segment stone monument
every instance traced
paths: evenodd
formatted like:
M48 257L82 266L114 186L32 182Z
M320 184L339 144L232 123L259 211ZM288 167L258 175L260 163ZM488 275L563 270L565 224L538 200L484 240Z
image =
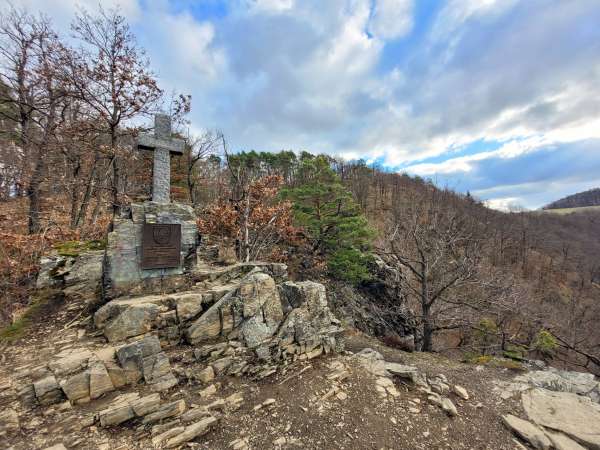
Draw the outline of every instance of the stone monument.
M154 133L140 135L137 145L138 150L152 150L154 159L153 168L152 201L133 205L124 209L120 217L113 221L113 230L108 236L106 256L104 266L104 293L106 298L113 298L120 295L169 292L186 287L188 280L184 275L187 268L195 262L195 253L199 240L195 214L191 206L170 202L170 159L172 154L183 155L184 141L171 136L171 121L169 116L158 113L155 117Z

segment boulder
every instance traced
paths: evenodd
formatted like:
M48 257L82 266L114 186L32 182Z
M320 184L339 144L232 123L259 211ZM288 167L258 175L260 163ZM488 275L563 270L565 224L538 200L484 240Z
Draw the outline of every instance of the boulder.
M244 322L242 323L240 333L247 346L251 348L258 346L266 339L272 336L277 330L283 319L283 312L279 295L275 282L268 274L260 273L251 274L241 282L237 295L243 307L243 316Z
M137 417L150 417L160 411L164 414L167 410L171 410L171 404L160 406L160 397L157 393L140 398L138 393L134 393L124 394L118 397L105 409L99 412L100 425L104 427L108 426L117 425Z
M135 414L133 409L129 403L121 404L104 410L99 413L100 425L104 427L120 424L135 417Z
M193 344L198 344L212 340L220 336L221 332L221 323L220 306L219 302L213 306L189 327L186 333L187 339Z
M287 282L283 283L279 286L279 290L284 306L288 311L292 309L298 308L306 304L310 310L319 310L327 307L326 293L323 285L319 283L308 281L303 282Z
M378 376L388 376L389 374L386 368L386 363L380 353L370 348L365 348L356 354L357 360L363 367L366 370L373 375Z
M48 364L49 369L57 376L61 377L67 375L78 372L87 368L89 359L93 357L92 352L86 348L81 348L77 349L70 349L56 354Z
M129 344L123 346L117 350L117 357L122 367L128 374L129 379L136 382L143 378L146 383L152 386L153 390L160 391L168 389L177 384L177 380L173 375L168 358L161 348L160 342L156 336L147 336L139 341Z
M140 417L154 412L158 410L160 406L160 394L152 394L133 401L130 404L136 416Z
M391 362L385 362L384 366L387 371L393 375L408 380L416 385L427 385L427 383L424 375L419 372L415 366L405 365L400 364Z
M180 322L191 320L200 314L203 308L204 298L203 294L199 293L185 293L181 294L172 295L176 305L177 317Z
M600 450L600 408L588 398L571 393L561 392L554 392L544 389L535 388L522 394L522 403L528 418L537 424L553 430L560 431L574 440L591 449Z

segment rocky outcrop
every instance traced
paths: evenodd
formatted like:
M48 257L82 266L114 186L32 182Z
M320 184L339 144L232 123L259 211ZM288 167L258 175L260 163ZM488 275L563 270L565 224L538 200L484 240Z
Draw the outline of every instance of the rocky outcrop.
M341 331L339 323L329 311L324 287L317 283L307 282L299 283L287 282L277 286L269 275L259 272L248 274L236 290L231 291L192 324L186 332L187 341L196 345L220 339L234 339L247 348L253 350L257 357L264 360L291 358L312 352L326 353L336 348L336 337Z
M75 302L68 307L72 318L63 329L70 339L61 341L33 364L20 370L12 388L24 411L56 413L77 417L72 427L112 427L125 424L137 426L140 432L152 430L152 443L157 448L176 448L206 433L229 411L237 410L244 401L240 393L233 393L224 398L215 398L223 381L217 378L227 375L262 379L288 367L291 361L312 359L342 347L339 338L342 328L329 309L325 287L317 282L288 282L285 264L245 263L226 267L196 266L187 273L186 289L170 293L118 297L105 303L90 317L83 314L88 311ZM49 263L39 283L48 287L85 286L85 266L92 263L90 257L69 263L58 258ZM0 416L0 434L14 433L19 427L19 416L8 410ZM181 384L204 384L195 400L181 396L181 392L171 388ZM95 270L94 283L100 286L100 272ZM64 441L69 448L81 443L76 440ZM267 399L261 407L271 407ZM344 393L332 393L341 399Z
M156 332L164 345L174 345L183 340L194 346L208 346L220 342L232 342L238 357L266 361L300 357L305 354L313 357L333 350L338 344L336 338L341 331L340 324L329 310L324 285L311 282L282 282L278 285L276 280L285 280L285 266L276 264L265 264L239 265L230 270L218 269L212 278L214 284L207 288L171 294L117 299L111 301L98 310L94 316L94 322L110 342L117 342L151 332ZM225 361L216 365L216 372L223 372ZM209 273L204 273L205 282L211 279Z
M90 307L98 303L101 286L104 251L89 251L77 256L70 256L50 255L42 257L40 261L40 269L36 283L38 289L52 288L61 289L68 301L82 301Z
M558 392L566 392L585 396L596 403L600 403L600 382L596 380L594 375L590 373L586 373L560 370L550 367L545 370L531 371L514 378L514 383L521 383L536 387Z
M388 255L375 255L369 268L372 278L361 284L360 289L340 283L333 284L328 288L330 305L336 316L352 327L360 330L369 335L381 337L391 337L394 343L390 342L388 345L411 351L415 349L414 335L417 327L405 297L405 292L401 289L403 273L394 268L397 264L393 261L386 261Z
M554 392L544 389L533 389L522 394L522 404L529 419L535 423L548 429L560 432L583 445L594 450L600 450L600 407L592 402L587 398L575 394L564 392Z
M535 448L567 450L591 449L600 450L600 406L589 397L589 387L593 378L579 373L554 370L550 371L536 371L521 375L515 378L519 382L509 384L507 393L520 392L521 400L527 419L522 419L511 415L503 416L503 423L511 430ZM530 386L540 384L553 390ZM565 392L558 391L565 388ZM574 390L580 394L570 392Z
M547 450L551 448L551 442L543 430L539 427L532 423L509 414L502 417L503 422L507 428L511 429L516 434L523 439L531 444L536 449Z

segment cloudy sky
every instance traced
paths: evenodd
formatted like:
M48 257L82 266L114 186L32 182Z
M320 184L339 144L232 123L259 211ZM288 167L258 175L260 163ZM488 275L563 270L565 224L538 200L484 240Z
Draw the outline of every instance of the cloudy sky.
M234 150L308 150L376 162L391 170L418 174L463 192L468 191L499 208L517 204L531 209L568 194L600 186L600 0L264 0L102 0L105 5L120 4L142 46L146 48L162 87L193 95L192 129L221 128ZM17 0L32 11L44 10L64 34L78 5L94 10L97 0Z

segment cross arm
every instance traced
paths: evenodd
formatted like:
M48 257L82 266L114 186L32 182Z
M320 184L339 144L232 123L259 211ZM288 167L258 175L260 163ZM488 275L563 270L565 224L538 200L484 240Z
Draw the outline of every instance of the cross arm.
M138 138L137 146L139 149L152 150L159 148L165 149L170 151L170 153L183 154L184 148L184 140L175 138L165 139L158 138L154 136L147 134L141 134Z

